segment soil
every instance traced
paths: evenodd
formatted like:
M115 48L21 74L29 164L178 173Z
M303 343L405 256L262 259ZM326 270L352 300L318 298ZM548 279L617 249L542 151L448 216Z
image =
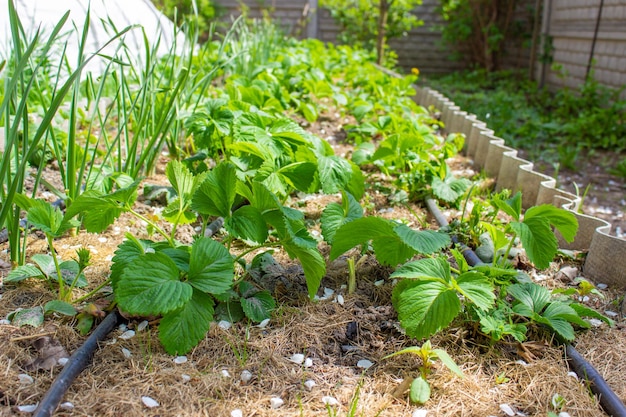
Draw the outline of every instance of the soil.
M445 349L462 369L465 378L456 377L438 362L429 378L433 396L423 407L409 403L406 382L419 374L420 360L406 354L385 360L386 355L424 342L408 338L400 327L389 299L394 283L389 279L390 269L381 266L369 255L357 263L357 288L354 294L347 294L347 256L355 256L351 252L329 264L316 301L309 301L301 267L278 252L276 269L262 280L273 292L279 306L265 328L241 321L227 329L214 323L203 341L180 361L164 353L157 337L157 320L145 324L144 319L128 319L102 343L90 366L76 379L63 399L65 408L56 412L62 416L336 416L351 415L374 416L545 416L556 408L551 404L556 393L566 401L561 411L580 417L603 415L597 399L590 394L586 383L573 376L565 361L563 348L546 341L544 333L533 334L526 343L491 343L476 331L456 323L430 340L435 348ZM40 346L60 346L71 355L86 339L78 334L74 320L51 316L39 327L17 327L3 321L0 327L0 416L20 414L19 406L37 404L61 369L57 362L52 368L33 366L33 360L53 356L54 349L36 349ZM600 371L622 401L626 401L626 363L626 325L622 293L609 287L589 296L584 302L599 311L615 313L615 327L600 325L580 334L575 347ZM92 289L107 278L113 253L127 231L140 238L148 236L145 225L124 214L103 234L78 233L55 241L61 259L75 258L75 250L83 245L92 251L92 264L85 273ZM31 279L23 284L1 286L0 318L17 309L41 305L55 297L54 291ZM402 220L413 227L436 226L423 207L413 204L408 208L396 206L372 186L368 191L365 207L368 213ZM602 177L586 171L581 177L610 188L591 189L586 200L587 208L611 207L618 218L612 220L623 229L623 182L614 188ZM305 212L314 234L319 235L320 212L331 201L339 201L339 196L300 195L291 199L290 204ZM330 140L337 154L348 154L351 148L340 141L345 136L335 117L329 115L306 129ZM573 285L558 272L565 266L579 266L573 261L558 260L546 271L529 273L550 288ZM48 251L45 242L35 232L28 237L27 257ZM180 229L179 241L191 241L195 232L192 226ZM156 176L147 179L146 183L163 183L164 159ZM138 201L137 210L148 214L155 211L150 202ZM293 354L301 354L311 362L294 363ZM149 397L159 404L151 409L141 397ZM0 259L9 262L5 243ZM241 380L244 370L251 374L250 380ZM136 331L134 337L126 338L128 329ZM469 168L461 158L454 163ZM362 360L370 361L372 366L364 368Z

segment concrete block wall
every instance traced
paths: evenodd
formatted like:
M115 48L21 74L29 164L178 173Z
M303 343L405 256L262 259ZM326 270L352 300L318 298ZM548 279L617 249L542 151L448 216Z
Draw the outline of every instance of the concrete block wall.
M593 42L601 0L545 0L543 30L552 37L553 47L553 62L560 65L562 69L560 73L538 63L536 71L538 77L543 77L544 83L553 89L566 87L577 88L585 79L590 58L595 60L593 67L595 79L602 84L616 88L626 85L626 0L604 0L599 22L595 46L593 48Z

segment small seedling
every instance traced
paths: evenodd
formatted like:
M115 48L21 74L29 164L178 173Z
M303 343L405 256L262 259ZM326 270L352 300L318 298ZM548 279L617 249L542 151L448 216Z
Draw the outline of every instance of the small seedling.
M428 375L431 373L435 360L438 359L451 371L456 375L463 378L463 374L461 370L444 349L433 349L429 339L421 347L415 346L406 348L384 357L384 359L390 358L401 354L408 353L415 354L421 359L422 363L419 369L420 375L413 380L410 389L410 398L412 402L419 404L423 404L430 399L431 391L430 385L427 380Z

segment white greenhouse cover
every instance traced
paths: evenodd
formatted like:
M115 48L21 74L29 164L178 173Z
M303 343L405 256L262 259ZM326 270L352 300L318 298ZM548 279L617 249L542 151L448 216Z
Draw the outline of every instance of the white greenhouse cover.
M174 24L157 9L149 0L0 0L0 57L6 58L10 53L12 45L8 8L9 1L13 1L27 36L29 40L40 26L44 35L40 38L45 42L50 32L66 12L70 10L70 15L61 32L63 41L58 42L56 53L60 54L66 40L68 44L66 52L70 66L75 69L77 58L78 41L82 35L83 28L88 9L90 13L90 20L88 37L84 50L86 56L91 55L108 42L114 34L109 23L110 20L119 31L131 25L141 25L123 35L123 41L132 53L133 58L138 59L138 64L145 57L144 32L151 46L159 44L157 54L162 55L171 50L175 32ZM97 72L104 68L103 60L96 56L87 66L87 70ZM122 40L117 40L101 53L110 55L115 52ZM184 40L182 34L177 37L176 44L178 50L182 47Z

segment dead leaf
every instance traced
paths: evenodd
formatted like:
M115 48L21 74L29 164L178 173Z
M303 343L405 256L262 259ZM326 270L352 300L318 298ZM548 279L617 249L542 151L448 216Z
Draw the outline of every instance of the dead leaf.
M517 354L529 363L543 356L548 346L545 342L527 341L529 342L518 343L517 348Z
M60 358L67 358L70 356L58 340L48 336L44 336L34 340L31 345L37 352L37 357L22 367L27 371L40 370L51 370L57 365Z

